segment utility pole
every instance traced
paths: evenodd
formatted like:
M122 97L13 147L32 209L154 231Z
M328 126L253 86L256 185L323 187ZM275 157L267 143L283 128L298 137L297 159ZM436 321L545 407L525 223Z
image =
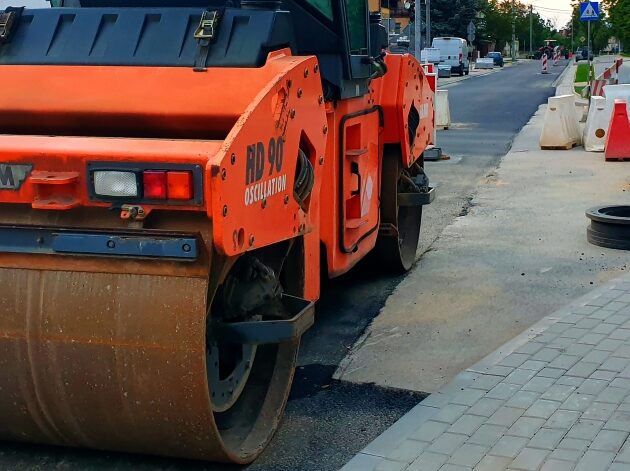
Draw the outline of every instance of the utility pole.
M415 6L414 29L414 55L419 62L421 59L422 40L421 23L421 17L422 9L421 0L415 0Z
M512 0L512 54L512 60L515 61L517 60L517 53L515 48L516 44L516 39L515 18L515 0Z
M587 21L587 49L588 71L588 83L590 84L592 79L593 79L591 72L592 65L591 58L591 21ZM589 97L590 99L590 94Z
M533 58L533 5L530 5L530 10L529 14L530 18L530 43L529 52L530 58Z
M425 19L426 27L425 25L426 33L426 47L431 47L431 19L430 4L430 0L426 0L426 10Z

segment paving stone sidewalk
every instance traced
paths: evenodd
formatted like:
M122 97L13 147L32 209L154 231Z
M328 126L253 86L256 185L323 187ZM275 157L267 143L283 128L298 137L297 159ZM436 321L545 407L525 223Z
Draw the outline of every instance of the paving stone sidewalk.
M424 400L351 460L341 471L571 471L630 471L630 299L630 275L609 283L542 320L472 367L461 373L450 383Z

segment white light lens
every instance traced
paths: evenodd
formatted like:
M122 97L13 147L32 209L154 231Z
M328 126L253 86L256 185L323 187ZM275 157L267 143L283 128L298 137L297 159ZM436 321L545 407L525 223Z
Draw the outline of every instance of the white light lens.
M101 196L122 197L138 197L138 187L136 174L132 172L110 171L96 171L93 173L94 185L94 190L96 194Z

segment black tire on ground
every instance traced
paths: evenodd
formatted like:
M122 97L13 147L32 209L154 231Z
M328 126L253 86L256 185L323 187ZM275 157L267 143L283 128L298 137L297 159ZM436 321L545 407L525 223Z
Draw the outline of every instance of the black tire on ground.
M630 250L630 206L605 206L588 209L586 216L592 221L587 230L587 239L592 244L608 248L623 250Z
M261 453L272 438L280 424L292 385L300 342L300 337L277 344L252 346L232 344L219 345L210 337L206 337L206 364L213 416L220 438L220 445L229 459L222 460L242 464L250 463ZM241 257L227 269L222 270L219 288L212 290L210 316L218 319L226 310L226 306L243 302L244 297L239 294L228 294L244 290L243 286L254 285L251 273L255 271L247 262L246 257ZM258 263L255 268L266 267L283 285L286 293L300 295L301 277L293 272L299 269L299 255L284 257L286 248L279 244L253 252ZM264 307L256 309L256 319L267 320L288 317L279 298L274 297L266 302ZM230 319L230 322L237 322L245 319ZM230 280L234 276L238 281Z
M391 230L380 230L375 248L371 254L372 262L381 268L385 268L387 271L401 273L409 270L415 262L422 218L422 206L398 206L398 195L399 187L403 173L401 150L399 145L385 145L383 152L383 163L381 201L381 228L386 227Z

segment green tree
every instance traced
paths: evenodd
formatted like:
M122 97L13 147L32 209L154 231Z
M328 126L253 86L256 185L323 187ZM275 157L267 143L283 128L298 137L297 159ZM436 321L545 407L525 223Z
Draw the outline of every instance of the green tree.
M450 36L467 38L467 27L470 22L475 16L477 9L477 0L431 0L431 31L433 37L444 36Z
M622 41L626 45L630 45L630 2L627 0L605 0L604 5L608 13L610 20L610 30L613 35Z
M479 41L490 41L495 43L496 49L502 49L512 39L512 19L514 15L516 35L522 50L529 50L530 26L530 19L529 6L517 1L513 5L511 0L480 0L479 9L483 17L478 36ZM542 18L535 10L532 15L533 50L535 50L542 46L545 39L555 38L558 34L550 23Z

